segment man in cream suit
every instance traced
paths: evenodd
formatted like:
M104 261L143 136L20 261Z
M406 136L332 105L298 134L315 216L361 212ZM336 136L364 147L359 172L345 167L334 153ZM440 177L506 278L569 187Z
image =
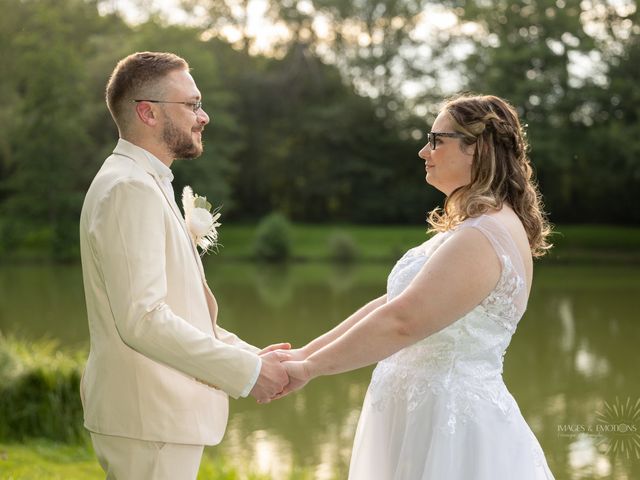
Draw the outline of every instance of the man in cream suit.
M109 479L127 480L166 479L195 479L204 446L220 443L228 417L228 395L236 398L251 394L261 403L283 390L288 381L278 344L260 351L217 325L217 303L206 281L200 258L175 201L171 183L173 177L169 167L176 158L197 158L202 152L202 131L210 119L201 106L201 96L184 59L168 53L143 52L131 55L117 63L106 89L106 102L121 135L112 155L107 158L87 191L80 222L82 266L91 342L90 353L81 384L85 426L90 432L96 454Z

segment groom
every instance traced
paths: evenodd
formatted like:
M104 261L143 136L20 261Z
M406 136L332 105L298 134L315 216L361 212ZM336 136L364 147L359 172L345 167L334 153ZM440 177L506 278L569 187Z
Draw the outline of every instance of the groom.
M204 446L220 443L228 418L228 395L237 398L250 394L262 403L282 391L288 380L275 345L260 351L217 325L218 304L206 282L202 264L174 198L170 166L176 158L195 158L202 154L202 131L210 119L202 108L201 96L185 60L171 53L135 53L120 61L111 75L106 91L107 105L121 136L111 156L106 159L86 194L80 221L82 267L91 343L90 352L81 383L81 394L86 428L90 431L94 449L108 479L195 479Z

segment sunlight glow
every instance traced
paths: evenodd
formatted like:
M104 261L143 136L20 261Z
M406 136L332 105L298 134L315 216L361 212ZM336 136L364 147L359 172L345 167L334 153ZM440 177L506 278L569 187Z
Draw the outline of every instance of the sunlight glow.
M461 11L436 4L430 4L417 18L417 23L410 36L419 46L400 50L401 55L417 65L428 66L433 74L420 79L409 80L403 68L392 66L384 71L374 72L374 76L368 79L359 74L355 68L350 72L357 90L362 94L374 98L380 96L379 85L375 77L382 78L390 73L394 87L408 99L417 98L436 88L449 95L463 87L465 79L458 69L450 68L450 62L463 62L474 50L476 40L488 47L499 47L499 37L488 31L479 23L460 20ZM309 28L303 27L297 32L303 40L315 39L315 51L325 61L334 63L342 61L342 68L349 62L336 53L333 43L338 33L351 48L341 53L348 58L382 59L384 55L384 30L375 25L369 30L360 19L345 20L338 27L309 0L298 0L295 7L301 14L310 17ZM269 18L269 0L248 0L245 13L241 2L228 2L238 19L246 18L242 27L237 24L219 25L202 34L204 41L218 35L238 48L245 45L241 41L246 38L249 54L279 57L285 53L282 46L292 39L292 33L284 22ZM118 12L130 23L141 23L154 14L169 24L181 24L204 27L208 13L203 6L195 7L192 14L187 14L180 6L180 0L102 0L97 3L102 14ZM567 55L570 86L577 88L590 81L601 87L606 87L607 75L602 56L595 52L581 52L581 40L569 31L559 37L545 39L546 46L556 55ZM629 19L607 26L607 7L599 0L582 0L580 19L586 34L607 44L608 53L617 54L622 48L621 43L640 28ZM456 41L449 50L449 63L433 53L431 48L443 37L456 36ZM607 4L622 16L635 14L637 6L633 0L609 0ZM520 28L520 34L535 41L542 33L536 25ZM403 29L409 22L404 17L391 18L392 29ZM544 73L532 67L525 73L531 81ZM549 17L555 16L555 9L551 8L544 13ZM519 7L520 14L526 16L527 6ZM556 6L561 9L565 2L557 0Z
M325 40L329 40L333 38L333 35L331 34L330 23L327 17L323 15L319 15L314 18L312 25L315 32L319 39Z
M590 378L607 375L610 370L608 362L605 358L598 357L597 355L589 351L584 347L580 347L576 353L575 358L575 367L577 371L581 373L586 377Z
M575 320L573 312L573 306L569 298L564 298L559 305L558 310L558 316L560 317L562 328L562 334L560 340L560 344L563 351L567 353L571 352L575 347L575 341L576 333ZM535 100L533 103L535 106Z
M592 438L585 436L580 436L577 440L572 443L570 447L569 458L569 463L575 471L586 473L593 476L592 478L602 478L611 474L611 461L606 457L598 452Z
M284 478L291 472L292 458L284 459L286 449L280 446L277 438L268 435L267 431L258 430L253 433L251 442L254 446L254 453L253 457L256 463L256 468L259 473L267 474L277 478Z

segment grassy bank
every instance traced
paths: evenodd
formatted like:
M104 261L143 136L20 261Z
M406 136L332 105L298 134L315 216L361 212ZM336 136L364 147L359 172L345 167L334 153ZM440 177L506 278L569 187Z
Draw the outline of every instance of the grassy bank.
M53 480L79 480L104 479L104 475L90 447L86 444L69 444L57 443L46 440L37 440L24 443L0 443L0 478L6 479Z
M599 225L581 225L563 226L556 226L552 240L554 247L549 256L549 261L584 263L640 263L640 227L603 226Z
M0 443L0 478L15 480L104 480L104 474L97 461L93 451L88 443L80 444L70 444L58 443L46 440L33 440L26 443ZM238 470L228 465L222 460L214 460L205 455L202 460L197 480L267 480L267 477L256 474L239 473Z
M25 480L79 480L104 479L104 475L91 448L88 434L82 426L82 410L79 393L79 380L87 352L72 352L60 350L54 341L27 342L5 337L0 333L0 479ZM199 473L198 479L241 480L265 480L269 477L253 473L240 472L224 458L214 458L204 455ZM297 479L311 478L304 472L296 472L290 477Z
M86 353L61 351L56 343L51 341L27 342L0 335L0 479L80 479L105 478L88 444L88 437L82 426L82 410L79 395L79 382Z
M406 226L388 225L387 226L294 224L291 229L292 257L294 261L330 261L335 255L335 238L339 236L348 239L353 248L354 260L360 262L388 261L396 259L408 249L421 243L427 239L427 225ZM640 263L640 227L627 227L596 225L557 225L552 241L556 245L546 261L573 262L627 262ZM226 223L220 228L220 247L218 255L221 260L251 260L254 256L254 248L257 224L242 225ZM7 261L25 261L46 260L52 257L45 245L39 245L37 249L29 243L15 250L0 252L0 259Z
M355 260L360 261L386 261L395 259L408 249L427 240L426 226L353 226L299 225L292 226L292 255L295 260L308 261L329 261L332 255L331 246L331 238L339 233L350 237L355 247ZM633 262L640 262L640 227L599 226L561 226L555 226L555 232L552 238L554 247L547 261L574 262L606 261ZM220 240L223 245L218 255L223 259L248 260L253 256L255 225L238 226L224 225L220 231Z
M328 261L331 257L331 241L332 237L339 234L349 237L355 246L355 259L359 261L375 261L393 259L410 247L423 242L427 238L426 228L401 226L357 226L353 225L335 226L294 224L291 230L292 256L294 260L311 261ZM246 225L240 226L226 225L220 229L220 241L222 245L218 254L223 258L246 260L252 258L254 250L255 225Z

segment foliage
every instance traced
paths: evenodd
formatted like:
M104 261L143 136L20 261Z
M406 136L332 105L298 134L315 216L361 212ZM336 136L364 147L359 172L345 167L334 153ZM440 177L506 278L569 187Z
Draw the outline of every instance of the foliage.
M0 212L12 219L3 225L2 239L8 249L44 231L49 233L45 246L53 257L62 260L76 256L78 204L81 200L87 178L85 169L92 145L89 136L92 119L90 115L92 104L89 91L89 71L84 68L84 57L92 54L91 43L77 41L77 36L90 37L93 27L100 29L104 19L94 14L95 7L81 0L73 0L59 5L52 2L14 2L3 0L1 5L6 14L2 26L2 35L10 38L7 43L3 42L3 58L9 57L11 75L3 75L0 90L8 94L0 116L1 145L0 164L3 180L0 185ZM75 172L70 175L59 172Z
M345 231L337 231L332 233L328 240L329 258L335 262L340 263L348 263L354 261L358 254L357 246L352 236Z
M640 203L640 93L636 80L640 75L640 15L637 3L600 0L460 1L402 0L323 0L267 2L269 20L287 32L269 48L258 51L259 38L248 27L248 0L182 0L181 4L191 13L189 26L175 24L156 12L139 24L129 24L99 0L0 0L0 54L7 74L0 81L0 258L38 257L65 260L78 258L78 221L84 193L118 136L103 100L104 85L117 60L136 50L172 50L188 59L212 122L204 131L205 153L196 161L177 161L174 166L176 192L186 183L224 208L226 221L253 221L277 210L296 222L335 223L417 224L443 197L424 185L423 162L415 157L435 108L434 101L446 91L462 89L504 96L517 106L528 129L532 158L552 221L634 225L640 223L640 210L628 207ZM237 41L226 40L222 33L232 28L240 34ZM450 26L428 26L432 14ZM419 93L408 99L406 86ZM131 2L144 8L149 2Z
M254 254L256 259L272 262L281 262L290 258L292 249L291 226L286 217L282 213L274 212L263 218L259 224L256 230L254 245Z
M313 0L303 9L297 1L270 1L270 14L274 20L284 22L291 31L289 45L304 43L321 57L331 60L354 85L360 94L370 98L375 105L377 114L385 118L389 125L408 112L403 111L402 81L424 81L425 74L430 71L429 62L415 61L424 56L423 40L414 34L429 4L429 0L360 0L356 1L334 0ZM317 18L323 18L323 24L328 31L321 34L314 25Z
M233 80L241 94L233 112L240 118L247 138L235 161L236 174L231 181L234 186L236 211L246 218L258 218L273 210L281 211L293 220L323 222L340 220L362 222L374 218L382 222L414 218L422 212L428 196L421 180L421 163L417 161L394 164L393 159L414 157L419 145L402 141L397 131L385 126L369 101L354 94L352 89L345 85L336 69L324 64L302 45L295 45L281 61L261 61L230 55L223 60L223 70L233 76L237 67L250 61L246 72L240 72ZM401 202L387 202L381 191L392 195L401 191Z
M429 197L420 181L420 162L405 162L402 169L393 168L389 158L414 156L419 145L401 140L398 131L383 124L371 102L357 95L353 87L345 83L335 67L326 65L302 44L292 45L283 59L248 55L215 38L203 40L199 28L166 25L153 18L138 26L129 26L116 14L100 15L94 1L74 0L60 4L46 0L0 1L7 14L0 25L3 59L12 74L0 78L3 103L0 107L0 250L6 259L34 256L64 260L78 256L77 224L84 193L102 161L113 147L117 134L101 97L109 73L118 59L135 50L171 50L185 57L190 63L212 121L204 132L205 152L199 160L175 163L175 186L189 185L225 207L225 214L240 219L255 219L277 209L296 220L353 221L369 220L373 215L380 221L416 218ZM382 200L381 191L404 193L397 205Z
M70 354L58 350L56 342L23 343L0 335L0 440L17 440L38 437L64 441L78 441L84 437L82 409L79 392L79 386L84 356L81 352Z
M517 106L528 131L532 160L553 221L573 222L639 224L640 210L620 207L638 203L640 199L639 121L638 114L638 86L634 79L640 75L640 63L637 58L640 35L639 10L630 1L617 6L605 0L538 0L522 3L499 0L489 2L474 0L457 9L462 24L468 26L440 39L445 50L465 46L471 50L462 65L450 65L463 71L463 89L503 96Z

